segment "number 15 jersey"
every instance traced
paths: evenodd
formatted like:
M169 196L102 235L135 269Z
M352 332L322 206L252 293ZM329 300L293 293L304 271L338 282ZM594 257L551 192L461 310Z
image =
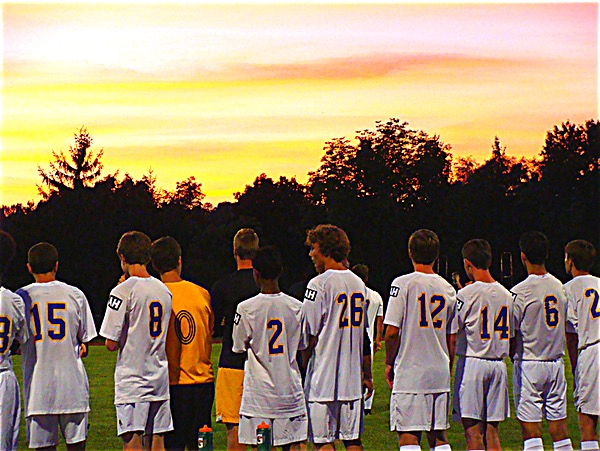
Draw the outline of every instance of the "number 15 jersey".
M455 316L456 302L456 294L454 288L439 275L414 272L397 278L392 282L389 301L384 323L399 328L400 344L394 364L394 374L393 393L437 393L450 391L449 351L447 345L447 334L456 334L457 324Z
M155 278L130 277L111 291L105 315L100 332L101 336L119 343L119 348L115 370L115 405L148 401L160 401L169 399L169 378L166 351L166 337L172 305L170 292L162 282Z

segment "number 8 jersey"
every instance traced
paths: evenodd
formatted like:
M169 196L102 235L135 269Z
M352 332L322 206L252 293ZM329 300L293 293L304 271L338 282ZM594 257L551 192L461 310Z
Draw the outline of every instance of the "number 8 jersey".
M115 405L140 402L160 401L169 399L169 379L166 352L166 336L172 307L171 294L166 286L155 277L130 277L111 291L105 315L100 332L101 336L120 343L115 370Z

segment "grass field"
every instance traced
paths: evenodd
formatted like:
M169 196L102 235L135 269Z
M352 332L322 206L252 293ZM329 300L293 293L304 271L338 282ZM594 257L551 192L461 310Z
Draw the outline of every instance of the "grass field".
M89 434L87 444L87 450L121 450L121 443L116 434L116 420L113 402L114 388L113 376L116 354L110 353L102 346L91 346L89 355L85 360L90 386L91 405ZM384 362L384 351L376 353L373 369L376 391L372 415L366 416L363 442L365 450L397 450L396 434L389 431L389 398L390 392L383 378ZM515 418L511 417L500 425L501 444L505 450L522 450L520 427ZM579 434L577 424L577 419L572 400L573 387L570 369L567 361L565 361L568 382L569 430L574 446L579 446ZM455 450L465 450L465 443L461 424L451 422L451 427L448 432L449 442ZM226 438L224 425L213 424L215 450L226 450ZM22 419L19 446L19 450L27 449L25 435L24 419ZM546 450L552 449L552 444L545 425L543 438ZM22 388L20 360L18 356L14 359L15 370ZM217 363L221 347L216 343L213 347L212 361ZM424 438L422 444L423 449L429 449ZM58 448L65 449L64 442ZM511 411L513 406L511 393Z

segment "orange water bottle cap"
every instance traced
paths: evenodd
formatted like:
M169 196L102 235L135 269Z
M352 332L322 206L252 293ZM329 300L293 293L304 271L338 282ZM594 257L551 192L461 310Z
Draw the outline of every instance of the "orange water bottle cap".
M212 432L212 429L206 425L203 426L203 427L199 429L199 432Z
M270 426L266 423L263 421L260 425L259 423L258 429L270 429Z

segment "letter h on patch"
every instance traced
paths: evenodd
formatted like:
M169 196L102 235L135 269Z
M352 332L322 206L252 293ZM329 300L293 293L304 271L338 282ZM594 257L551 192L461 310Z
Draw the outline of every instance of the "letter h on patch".
M317 291L312 289L308 289L307 287L304 298L307 300L312 301L314 302L316 298L317 294Z

